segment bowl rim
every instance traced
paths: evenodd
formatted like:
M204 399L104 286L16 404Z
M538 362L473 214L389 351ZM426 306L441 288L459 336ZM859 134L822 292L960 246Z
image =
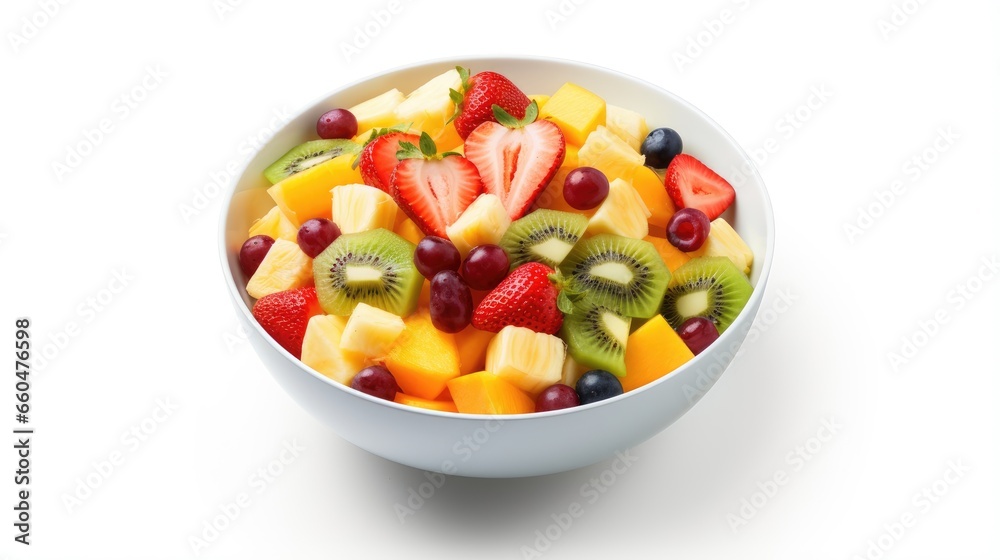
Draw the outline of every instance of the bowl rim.
M760 185L765 227L765 254L760 269L757 282L748 301L737 317L752 324L754 318L744 315L750 309L759 309L772 264L774 247L774 215L769 193L756 165L737 141L712 118L688 101L656 84L628 74L600 65L563 58L532 55L470 55L459 57L442 57L394 67L370 74L334 89L304 105L275 135L279 134L293 122L325 100L336 94L375 79L385 77L399 72L448 64L470 67L476 62L501 61L519 63L553 63L603 72L654 90L671 99L700 118L734 146L747 164L748 169L743 169ZM251 310L243 302L230 262L226 243L227 223L237 187L257 154L269 144L270 140L258 148L241 166L238 172L229 180L221 208L218 233L220 256L223 273L229 292L245 321L250 323L261 338L303 372L351 395L410 414L466 420L525 421L579 413L615 403L680 378L679 373L709 359L709 353L699 354L673 371L643 386L614 397L586 405L549 411L515 414L478 414L440 411L405 405L372 396L335 381L303 363L274 341L252 316ZM717 377L722 376L728 366Z

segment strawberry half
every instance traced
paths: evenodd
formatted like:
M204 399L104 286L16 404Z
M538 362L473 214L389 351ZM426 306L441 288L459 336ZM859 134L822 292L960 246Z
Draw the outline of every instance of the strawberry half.
M522 265L510 273L498 286L488 293L475 309L471 323L476 329L492 332L498 332L504 327L510 325L528 328L539 333L556 334L562 326L563 316L556 303L559 291L550 279L555 270L543 264L534 262Z
M477 167L466 158L453 152L437 155L435 143L426 133L422 133L419 142L419 149L410 142L401 142L397 156L400 160L392 174L390 193L400 207L418 226L426 234L447 238L446 228L455 222L464 210L482 193L483 186Z
M386 129L375 133L375 137L367 142L362 150L358 160L359 170L364 182L385 192L390 193L390 187L391 175L399 161L396 156L401 142L418 143L419 137L412 134Z
M451 90L451 97L456 106L456 113L453 118L458 135L464 140L483 122L497 122L492 109L493 105L498 105L510 114L520 119L525 116L525 110L532 101L506 77L498 73L486 71L475 74L470 79L468 68L457 67L463 83L462 92Z
M280 345L297 358L301 358L302 343L309 319L324 312L318 301L315 287L308 287L274 293L263 297L253 305L252 314L264 330Z
M565 155L565 139L558 127L548 120L536 121L538 111L536 103L530 102L523 119L516 119L496 104L493 109L498 122L485 122L479 125L465 141L465 155L478 169L486 192L499 197L512 221L522 217L530 208L560 167Z
M678 208L695 208L705 213L709 220L715 220L735 201L736 193L730 183L692 156L683 153L675 156L667 168L665 175L665 186L667 194Z

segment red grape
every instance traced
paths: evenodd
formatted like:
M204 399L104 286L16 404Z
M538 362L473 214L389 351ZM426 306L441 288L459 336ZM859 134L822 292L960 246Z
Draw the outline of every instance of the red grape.
M711 223L705 213L695 208L682 208L677 210L668 222L666 228L668 241L679 250L687 252L699 249L704 243L710 232Z
M276 240L266 235L256 235L245 241L240 250L239 255L239 263L242 270L247 277L252 276L256 271L273 244Z
M337 108L325 113L318 119L316 127L317 134L324 139L349 139L354 137L358 131L358 123L356 118L349 110Z
M384 366L378 365L374 365L363 369L355 375L350 384L352 388L372 396L386 400L393 401L398 390L398 386L396 381L390 372Z
M605 174L599 170L591 167L579 167L569 172L564 180L563 194L564 198L569 205L578 210L585 210L594 208L601 204L607 196L609 191L609 182Z
M307 221L301 226L297 234L297 241L302 251L312 258L316 258L321 253L335 240L341 235L341 229L333 222L324 218L315 218Z
M542 412L574 407L580 405L580 399L574 388L564 384L556 384L547 388L540 393L536 401L536 412Z
M416 247L414 255L414 263L419 272L426 278L431 279L439 272L445 270L457 271L461 262L461 256L458 250L450 240L435 236L427 236L420 240Z
M470 251L462 265L462 274L469 286L474 289L481 290L490 290L496 287L507 275L509 268L509 258L499 245L486 244L475 247Z
M714 322L707 318L699 316L695 316L684 321L678 329L678 334L694 355L699 354L713 342L719 338L720 334Z
M473 307L471 293L467 284L458 273L452 270L443 270L435 275L431 281L429 309L432 322L438 330L449 333L456 333L467 327L471 322Z

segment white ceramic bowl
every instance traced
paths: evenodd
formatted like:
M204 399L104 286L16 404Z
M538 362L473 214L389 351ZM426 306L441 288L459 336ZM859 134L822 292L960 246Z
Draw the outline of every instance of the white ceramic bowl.
M226 285L252 346L279 384L309 412L333 428L341 437L372 453L415 468L473 477L521 477L559 472L593 464L640 443L669 426L693 406L717 380L736 354L759 308L773 255L773 214L764 185L739 145L719 126L693 106L657 86L613 71L577 62L538 58L464 58L436 61L391 71L339 88L288 123L250 160L228 194L221 226L221 254ZM566 410L524 415L491 416L443 413L412 408L373 398L336 383L302 364L273 341L255 322L236 256L252 221L273 205L266 192L262 170L293 146L313 138L317 117L331 108L351 106L394 87L407 93L431 78L460 64L477 71L490 70L504 74L527 93L551 93L570 80L604 97L608 102L643 113L651 127L670 126L683 137L684 149L728 179L737 190L737 201L726 215L756 255L750 281L756 286L748 304L730 328L710 348L674 372L642 388L602 402Z

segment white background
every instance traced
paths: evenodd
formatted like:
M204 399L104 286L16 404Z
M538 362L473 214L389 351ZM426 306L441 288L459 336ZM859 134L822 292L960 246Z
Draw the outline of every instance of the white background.
M0 206L3 334L12 338L14 317L30 316L36 347L54 356L33 374L32 546L13 543L12 436L2 456L0 558L180 558L194 556L189 540L242 491L252 502L200 555L205 558L403 557L516 559L573 502L583 502L584 513L544 551L545 558L651 557L779 559L819 558L984 559L998 557L997 278L980 277L981 259L998 257L998 77L997 4L986 1L729 2L511 1L489 8L468 2L408 2L351 57L343 49L387 2L245 1L225 12L212 2L69 2L48 18L36 0L15 0L1 6L3 200ZM450 479L403 524L394 509L425 476L356 449L302 411L281 391L242 339L220 275L216 235L222 196L210 183L244 159L248 137L267 129L275 111L294 112L338 86L402 64L464 54L540 54L592 62L643 78L689 99L727 129L748 150L773 149L759 167L772 197L777 224L776 257L755 340L702 402L672 427L633 451L638 459L592 504L581 498L580 487L612 466L610 461L577 471L528 480ZM112 126L80 164L63 174L53 169L105 118ZM303 450L263 489L254 474L294 441ZM119 98L142 84L149 68L164 74L132 107ZM3 426L14 428L13 375L3 380ZM65 504L88 476L101 484L76 506ZM895 368L889 354L903 352L904 337L922 346ZM876 215L851 237L844 225L858 225L860 208ZM116 452L121 462L107 477L95 471ZM785 476L769 498L759 494L780 469ZM121 437L135 426L153 432L140 441ZM800 127L788 130L781 119L799 110ZM934 151L939 129L958 138ZM909 512L915 525L885 533ZM884 193L898 179L903 189L890 201ZM33 34L21 17L45 23ZM156 412L159 401L176 408L167 416ZM979 291L958 297L958 284ZM823 421L840 426L830 438ZM911 158L933 159L922 170Z

